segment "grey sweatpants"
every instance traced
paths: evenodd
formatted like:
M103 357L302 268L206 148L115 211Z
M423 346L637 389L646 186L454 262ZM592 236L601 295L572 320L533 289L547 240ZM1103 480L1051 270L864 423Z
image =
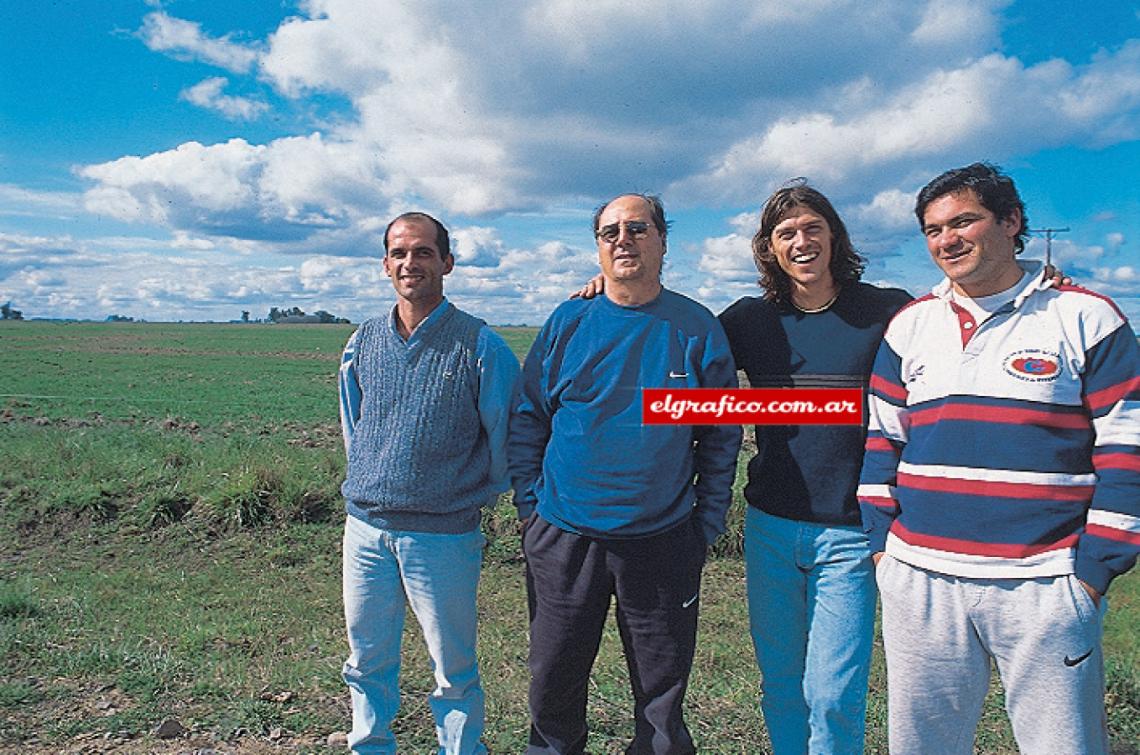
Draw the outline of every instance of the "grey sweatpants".
M1104 668L1101 644L1104 598L1099 609L1074 575L1026 579L975 579L930 572L885 556L877 567L888 678L889 747L892 755L973 755L974 737L990 678L990 658L996 663L1005 693L1006 707L1019 749L1025 755L1108 754L1104 699Z

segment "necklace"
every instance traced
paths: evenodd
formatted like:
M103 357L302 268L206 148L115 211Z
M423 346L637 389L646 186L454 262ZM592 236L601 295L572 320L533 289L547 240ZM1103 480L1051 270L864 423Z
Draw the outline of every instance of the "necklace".
M794 308L803 313L808 314L820 313L830 308L835 302L839 295L838 290L833 297L821 306L814 308L808 308L802 307L795 302L793 298L791 302Z

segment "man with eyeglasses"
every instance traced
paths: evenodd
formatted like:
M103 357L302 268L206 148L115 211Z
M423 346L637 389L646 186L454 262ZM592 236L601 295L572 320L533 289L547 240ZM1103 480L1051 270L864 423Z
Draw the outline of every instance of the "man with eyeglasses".
M635 734L628 753L692 753L696 750L683 718L682 705L694 653L700 580L707 548L724 530L741 435L739 426L642 425L641 390L647 388L736 388L735 367L723 329L707 308L662 286L660 278L668 228L659 198L634 193L618 197L598 208L593 221L606 295L564 302L548 319L529 352L510 424L509 452L511 476L523 529L530 617L530 732L528 753L583 753L587 742L586 707L589 677L612 597L634 695Z

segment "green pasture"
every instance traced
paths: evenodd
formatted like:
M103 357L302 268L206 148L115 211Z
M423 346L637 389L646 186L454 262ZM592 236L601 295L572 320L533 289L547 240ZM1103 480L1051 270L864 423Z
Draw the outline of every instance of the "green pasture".
M1 323L0 333L0 753L75 752L337 752L326 740L349 725L347 694L338 675L345 654L339 589L343 447L337 419L335 376L349 326ZM727 535L705 571L697 658L688 700L689 721L703 753L754 753L768 751L747 624L739 543L742 502L736 501ZM480 590L480 652L488 705L487 744L493 753L520 752L526 739L527 635L523 569L510 503L504 500L484 518L489 542ZM1140 579L1134 571L1113 586L1106 636L1109 722L1116 753L1136 752L1140 731ZM591 753L620 753L632 732L625 666L612 621L591 683ZM424 650L409 618L397 733L405 752L433 752L434 734L426 697L432 683ZM982 753L1016 753L995 687L977 743ZM870 698L868 751L885 752L885 675L877 645ZM532 328L502 330L520 358L535 334ZM157 726L174 718L189 732L174 740L156 739Z

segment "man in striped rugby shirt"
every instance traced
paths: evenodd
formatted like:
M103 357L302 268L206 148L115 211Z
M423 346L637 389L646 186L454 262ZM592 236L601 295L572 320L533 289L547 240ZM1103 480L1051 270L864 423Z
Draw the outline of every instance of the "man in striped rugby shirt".
M1019 748L1026 753L1107 753L1101 632L1109 583L1134 565L1140 543L1140 351L1126 319L1109 299L1078 287L1054 284L1037 263L1017 261L1027 229L1024 207L1011 179L990 165L980 163L943 173L919 192L916 211L930 254L947 278L899 312L887 329L872 374L869 430L859 490L864 526L869 535L881 596L888 679L890 752L895 753L973 753L975 730L989 682L991 658L1001 675L1008 712Z

